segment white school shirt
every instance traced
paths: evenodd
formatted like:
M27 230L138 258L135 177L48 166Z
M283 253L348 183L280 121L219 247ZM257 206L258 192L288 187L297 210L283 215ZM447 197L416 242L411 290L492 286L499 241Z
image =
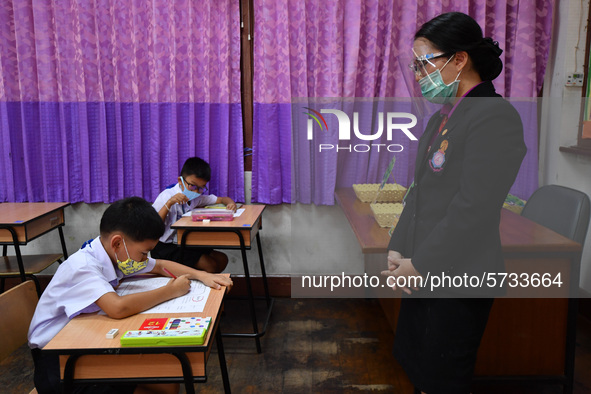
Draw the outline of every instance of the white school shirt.
M130 275L124 275L120 270L115 268L103 246L100 241L100 237L97 238L72 255L59 266L52 279L40 298L29 328L28 337L30 348L42 348L73 318L79 314L96 312L100 310L95 301L105 294L114 291L122 278L152 271L155 265L155 259L148 258L147 266L140 271Z
M183 214L195 208L216 204L217 200L217 196L213 195L202 195L184 204L173 204L172 206L168 206L169 210L164 221L165 227L165 231L163 235L159 240L164 243L177 243L177 233L175 229L171 229L172 224L173 224L181 218ZM183 193L178 183L173 186L173 187L163 190L156 199L153 205L154 209L159 212L167 201L178 193Z

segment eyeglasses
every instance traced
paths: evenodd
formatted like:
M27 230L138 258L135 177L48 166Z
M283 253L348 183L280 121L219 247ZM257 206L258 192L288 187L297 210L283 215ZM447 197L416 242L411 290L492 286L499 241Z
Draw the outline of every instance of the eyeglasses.
M202 193L208 191L208 190L207 186L203 186L203 187L189 183L188 181L183 179L183 180L186 184L187 188L192 191L197 191L198 193Z
M411 70L418 76L422 76L427 75L426 67L427 63L435 67L435 64L431 61L436 59L445 57L449 57L449 54L445 53L433 53L429 54L418 56L408 65Z
M208 190L207 186L203 186L203 187L196 185L194 185L186 181L185 181L187 185L187 188L192 191L197 191L198 193L202 193Z

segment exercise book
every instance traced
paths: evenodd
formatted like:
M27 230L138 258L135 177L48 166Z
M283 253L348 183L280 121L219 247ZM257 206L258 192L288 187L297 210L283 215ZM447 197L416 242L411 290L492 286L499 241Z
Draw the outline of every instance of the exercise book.
M140 313L171 313L194 312L203 312L205 306L211 289L199 281L191 280L191 289L187 294L164 302ZM153 290L166 285L172 279L165 277L153 277L151 278L132 278L124 280L116 290L118 296Z

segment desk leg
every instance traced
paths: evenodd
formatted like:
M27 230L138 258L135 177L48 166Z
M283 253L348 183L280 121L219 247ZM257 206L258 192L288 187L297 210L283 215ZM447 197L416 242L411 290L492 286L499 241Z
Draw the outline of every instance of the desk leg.
M565 382L563 388L564 394L572 394L574 387L575 359L576 343L576 332L578 309L578 298L580 275L581 253L577 253L571 257L570 291L569 292L567 319L567 333L565 347Z
M16 232L12 226L6 225L2 225L0 228L9 231L12 237L13 241L12 246L14 247L18 265L19 267L19 272L22 282L26 282L26 277L24 269L22 257L20 249L18 237ZM7 252L7 245L4 245L3 250L3 256L6 256ZM40 297L40 292L38 288L38 293Z
M77 355L70 355L67 360L65 365L63 383L62 381L63 387L63 392L66 394L73 393L73 381L74 375L75 365L79 356Z
M16 233L11 227L7 229L12 233L13 237L14 247L19 267L19 271L21 279L21 283L26 281L26 276L24 268L24 265L21 252ZM35 275L28 275L34 281L38 297L40 298L42 294L40 284L38 280Z
M23 282L27 281L26 280L26 275L24 269L24 264L22 258L22 256L18 242L14 244L14 246L19 268L21 280ZM34 281L38 297L40 298L42 294L41 287L39 282L35 275L29 275L30 278ZM16 232L14 236L15 238L15 242L16 240Z
M268 324L274 300L270 297L268 287L260 239L258 233L256 234L257 240L257 245L259 249L259 256L265 289L267 305L267 316L262 331L259 331L257 322L253 291L249 272L245 241L243 236L239 229L229 228L225 230L216 229L215 232L223 232L234 233L239 239L241 254L246 282L248 295L249 308L251 316L253 329L253 333L224 333L223 336L228 337L237 337L254 338L256 343L257 352L261 353L260 337L264 335ZM193 229L185 229L182 235L180 244L181 250L181 259L187 242L187 238L190 233L197 232L206 232L209 230L202 228L195 228Z
M576 350L576 329L578 309L578 299L571 294L568 301L567 324L567 331L565 355L565 381L563 387L563 394L572 394L574 387L575 352ZM578 280L574 283L579 284Z
M5 278L3 277L1 278L0 279L0 294L4 292L5 290ZM7 256L7 245L3 245L3 252L2 256Z
M68 254L65 242L65 240L62 227L58 227L58 228L60 239L61 244L64 258L64 262L67 258L68 260Z
M260 264L262 277L266 300L267 306L269 309L271 302L266 274L265 265L264 263L262 249L259 232L256 233L256 238Z
M171 353L176 357L177 357L181 365L185 385L185 389L187 394L195 394L193 379L193 375L191 366L190 362L188 358L184 352L180 352L178 353Z
M570 298L568 302L567 333L565 355L565 382L563 386L563 394L573 394L574 385L575 350L576 346L576 324L578 309L578 299L574 298Z
M252 322L257 351L257 353L262 353L261 347L257 321L256 317L256 313L254 301L254 297L251 282L248 266L246 251L244 247L241 247L241 251L246 282L249 301L249 307L251 315ZM243 244L243 240L241 238L241 244Z
M223 345L222 338L219 326L218 325L218 329L216 333L216 341L219 361L222 378L225 393L230 394L231 392L228 373L227 366L225 358L225 354Z

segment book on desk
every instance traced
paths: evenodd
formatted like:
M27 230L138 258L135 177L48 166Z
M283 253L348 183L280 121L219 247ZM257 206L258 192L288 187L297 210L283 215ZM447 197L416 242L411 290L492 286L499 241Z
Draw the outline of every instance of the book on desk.
M121 346L127 347L134 346L157 346L180 345L202 345L204 341L211 322L211 317L175 317L171 318L150 318L145 320L138 330L128 330L120 339Z
M234 218L234 211L226 209L199 208L191 210L191 216L193 221L201 221L205 220L218 221L232 221Z

